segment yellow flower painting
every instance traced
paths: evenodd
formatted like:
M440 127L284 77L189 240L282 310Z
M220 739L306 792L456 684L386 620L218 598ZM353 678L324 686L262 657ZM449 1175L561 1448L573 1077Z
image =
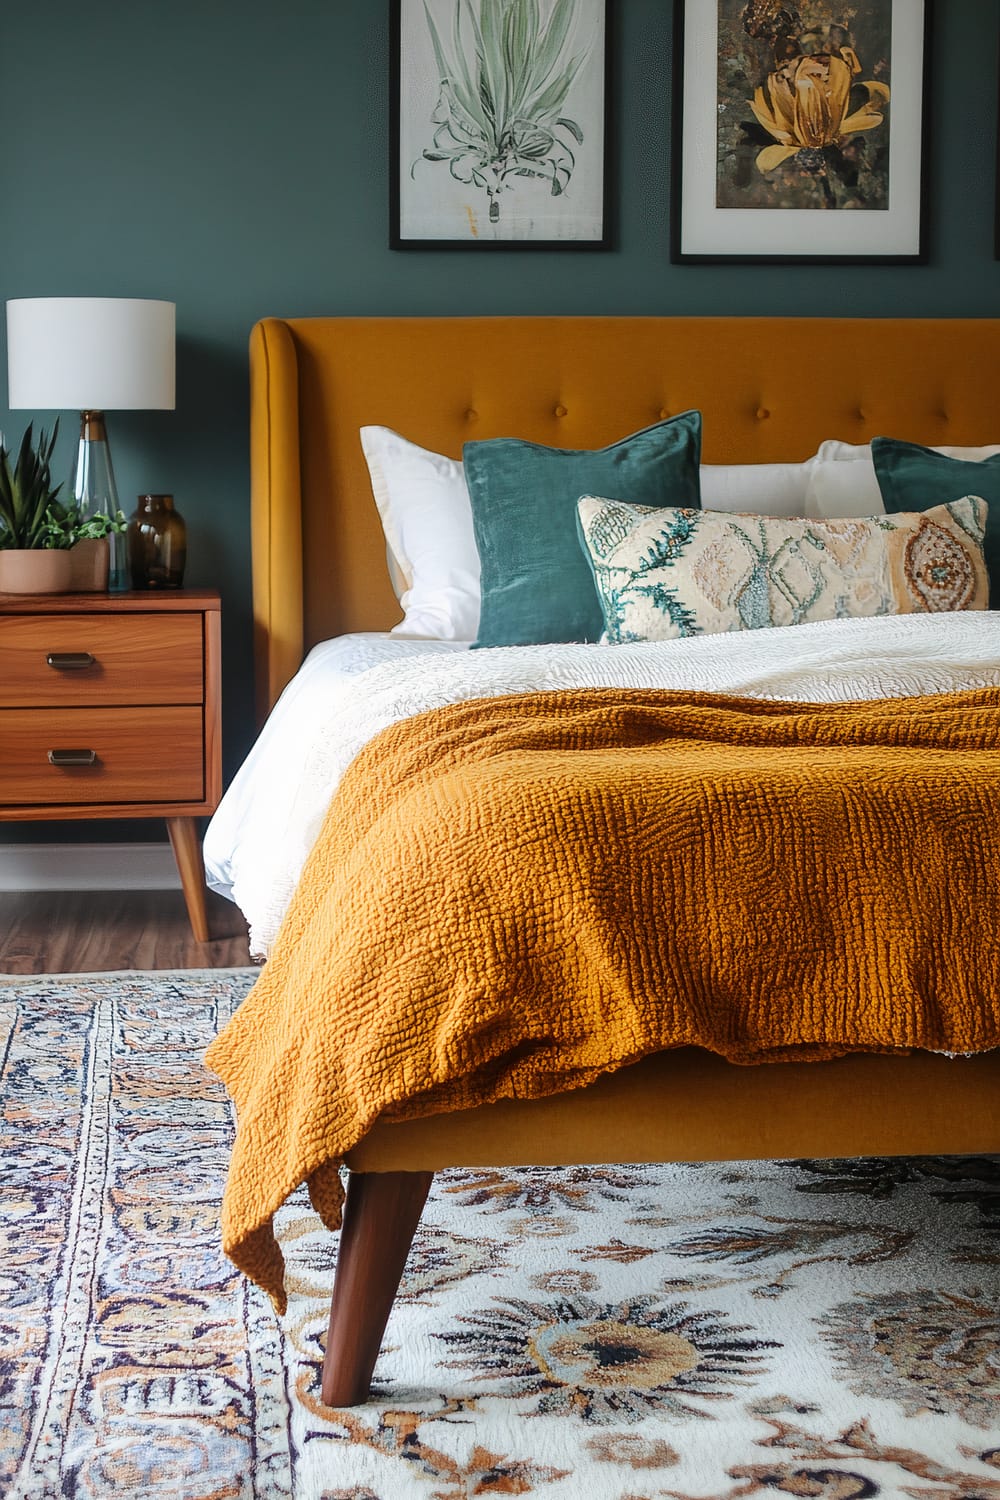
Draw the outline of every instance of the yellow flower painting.
M892 21L892 0L859 0L846 5L837 0L719 0L718 153L716 205L721 208L746 208L884 210L888 207Z

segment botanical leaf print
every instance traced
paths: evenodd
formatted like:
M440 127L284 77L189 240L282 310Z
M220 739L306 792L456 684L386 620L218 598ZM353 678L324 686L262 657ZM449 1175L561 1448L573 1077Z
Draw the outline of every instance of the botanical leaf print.
M426 21L437 66L440 92L432 114L433 144L423 150L422 161L446 164L453 179L480 188L486 196L490 223L498 224L505 195L516 189L517 179L541 179L554 197L564 195L570 183L584 136L580 124L564 112L568 94L589 54L592 39L582 37L577 0L556 0L545 18L538 0L455 0L449 37L442 34L425 0Z

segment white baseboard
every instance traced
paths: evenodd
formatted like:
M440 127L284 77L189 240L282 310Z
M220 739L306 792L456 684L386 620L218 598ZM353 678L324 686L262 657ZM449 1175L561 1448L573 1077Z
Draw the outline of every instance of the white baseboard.
M0 891L162 889L178 888L180 883L171 847L167 843L61 844L0 844Z

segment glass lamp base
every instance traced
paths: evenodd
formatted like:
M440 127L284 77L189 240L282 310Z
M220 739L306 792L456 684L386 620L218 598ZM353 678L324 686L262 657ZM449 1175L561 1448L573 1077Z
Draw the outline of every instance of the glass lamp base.
M113 519L118 515L120 508L104 414L96 411L83 411L81 415L80 435L72 484L73 497L83 521L101 512ZM108 592L126 592L130 587L125 534L112 532L108 537L109 561Z
M127 553L127 540L125 532L113 532L108 535L109 553L108 593L122 593L130 590L131 584Z

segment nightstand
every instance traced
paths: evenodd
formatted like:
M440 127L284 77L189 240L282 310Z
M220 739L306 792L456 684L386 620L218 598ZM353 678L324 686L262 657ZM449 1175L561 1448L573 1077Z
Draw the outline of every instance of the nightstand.
M208 941L203 863L195 818L215 810L221 794L220 711L220 598L213 590L177 590L121 594L0 595L0 820L164 817L167 825L195 938Z

